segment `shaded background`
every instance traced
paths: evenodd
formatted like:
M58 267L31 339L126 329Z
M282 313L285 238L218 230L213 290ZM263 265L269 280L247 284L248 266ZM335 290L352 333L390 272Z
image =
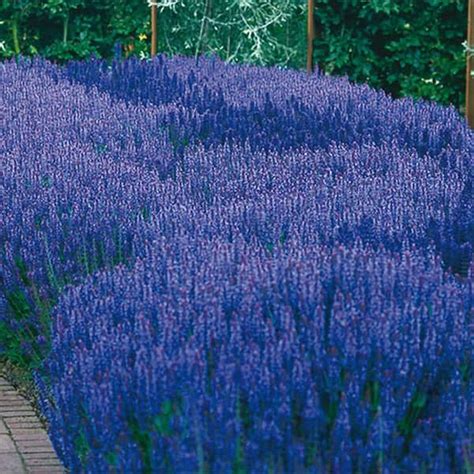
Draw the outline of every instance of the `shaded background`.
M462 44L466 36L467 0L316 0L316 25L315 60L326 73L348 76L355 81L383 88L397 97L408 95L436 100L444 104L452 103L462 111L464 102L465 56ZM306 58L306 0L159 0L159 52L190 55L213 53L228 61L281 66L304 69ZM7 58L17 55L40 55L59 61L92 56L113 57L115 43L120 42L123 56L136 55L147 57L149 48L149 8L145 0L0 0L0 57Z

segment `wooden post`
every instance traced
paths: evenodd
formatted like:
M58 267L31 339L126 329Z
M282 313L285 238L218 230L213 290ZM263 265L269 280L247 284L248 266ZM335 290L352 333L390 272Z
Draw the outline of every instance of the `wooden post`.
M467 41L466 75L466 118L468 123L471 128L474 128L474 50L473 52L474 44L474 0L468 0L468 18Z
M152 57L156 56L157 52L157 7L156 3L151 3L151 27L152 31L151 44L151 57Z
M307 28L307 73L310 74L313 72L313 44L315 36L314 23L314 16L315 0L308 0L308 5Z

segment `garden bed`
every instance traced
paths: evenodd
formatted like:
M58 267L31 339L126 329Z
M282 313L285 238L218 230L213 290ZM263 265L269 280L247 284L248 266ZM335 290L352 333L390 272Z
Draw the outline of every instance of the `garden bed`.
M341 79L277 69L226 65L214 59L202 59L197 67L191 59L160 57L150 62L93 60L60 67L42 60L3 63L0 72L0 108L6 111L5 140L0 143L2 196L0 332L4 358L32 374L56 451L71 471L218 472L468 472L472 467L473 376L472 312L473 178L474 136L455 109L410 99L394 100L382 92Z

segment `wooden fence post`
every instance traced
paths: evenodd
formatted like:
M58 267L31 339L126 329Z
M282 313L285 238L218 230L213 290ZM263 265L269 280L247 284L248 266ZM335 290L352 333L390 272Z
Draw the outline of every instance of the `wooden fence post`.
M151 43L151 57L152 57L156 56L157 52L157 3L155 2L150 2L151 8L151 28L152 32Z
M471 128L474 128L474 0L468 0L468 26L467 31L466 54L466 118L468 123Z
M313 72L313 44L315 36L314 23L314 16L315 0L308 0L307 30L307 73L310 74Z

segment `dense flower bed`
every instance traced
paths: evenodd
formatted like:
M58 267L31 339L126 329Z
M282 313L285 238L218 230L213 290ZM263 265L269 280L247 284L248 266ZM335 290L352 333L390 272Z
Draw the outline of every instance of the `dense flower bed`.
M46 365L55 406L46 408L57 449L76 471L84 458L91 472L103 472L114 464L131 473L152 466L155 471L194 472L231 472L237 465L251 472L325 472L331 469L342 473L382 468L387 472L418 472L424 465L436 472L462 472L471 446L474 386L468 372L473 353L469 328L472 289L443 274L438 261L409 249L395 256L383 250L366 250L361 244L351 248L289 245L272 253L242 241L192 241L182 238L170 243L163 239L131 271L122 267L113 272L98 275L69 293L59 303L53 327L53 350ZM77 453L78 439L83 441L88 451Z
M217 61L157 58L154 62L72 63L63 69L43 61L2 63L0 71L0 108L6 111L0 151L2 163L0 341L7 356L39 367L36 378L56 449L72 471L179 472L326 472L398 472L422 470L464 472L472 463L473 402L472 283L474 137L454 109L405 99L394 101L383 93L339 79L275 69L228 66Z

